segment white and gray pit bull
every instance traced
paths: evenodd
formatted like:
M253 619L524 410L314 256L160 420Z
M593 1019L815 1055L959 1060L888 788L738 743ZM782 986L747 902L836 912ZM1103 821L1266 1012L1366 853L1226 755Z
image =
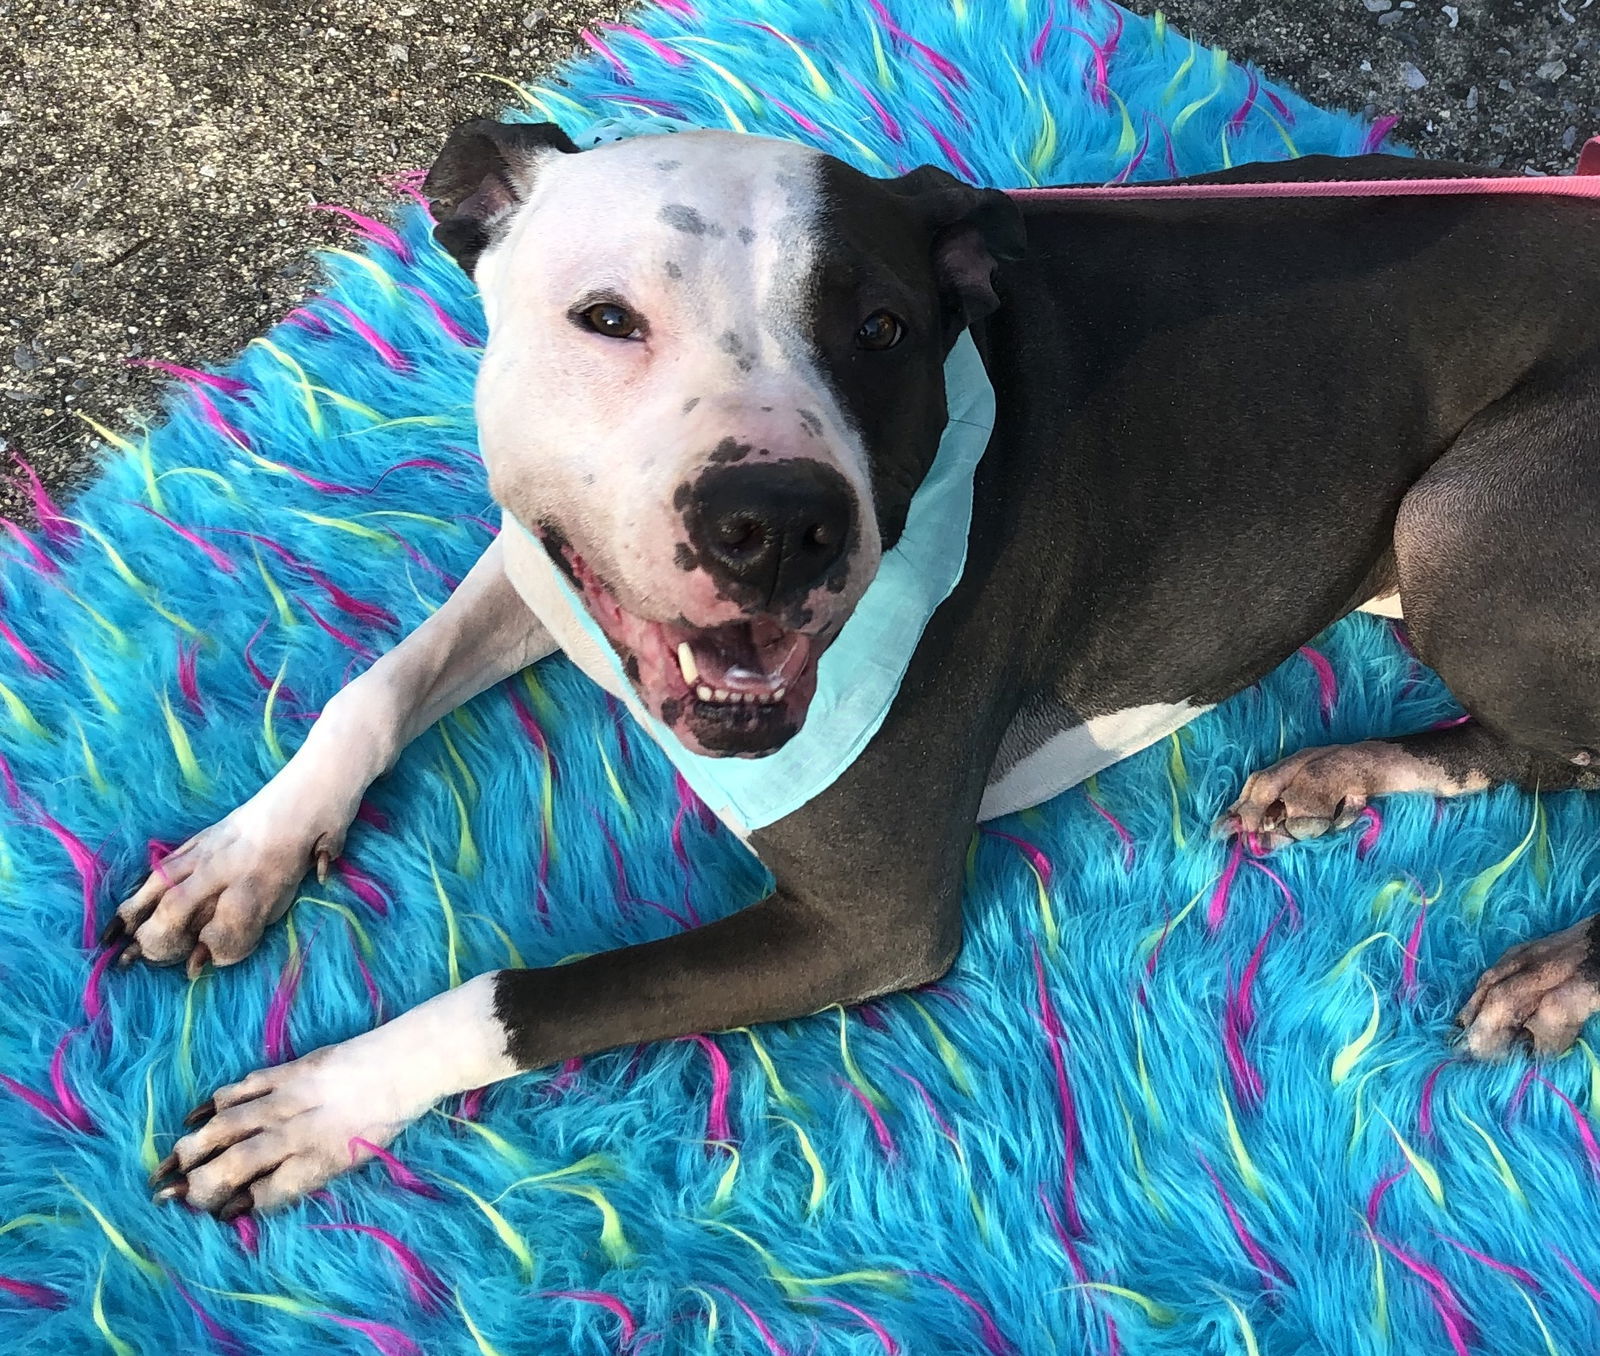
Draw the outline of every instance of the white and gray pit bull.
M1303 753L1251 778L1223 825L1275 844L1346 826L1372 796L1403 790L1458 795L1501 782L1590 787L1600 736L1600 477L1600 236L1584 203L1453 198L1023 204L928 168L878 181L800 145L718 132L643 138L580 153L555 127L474 122L456 130L428 177L441 242L479 282L490 326L476 404L493 497L529 531L504 531L443 608L328 703L300 751L256 797L182 846L119 910L105 940L153 964L236 964L289 906L306 871L327 872L369 784L442 714L558 648L701 754L758 757L785 745L806 718L818 664L898 538L946 423L944 360L969 328L997 393L997 424L977 473L966 572L925 630L885 724L828 790L748 840L777 882L768 899L711 925L551 969L487 973L367 1033L217 1090L152 1183L224 1218L284 1206L359 1162L443 1097L563 1059L625 1044L805 1014L935 980L958 952L963 853L978 818L1053 794L1256 680L1349 609L1402 605L1416 645L1476 719L1455 729ZM1564 1048L1600 1002L1592 919L1490 970L1462 1014L1473 1054L1496 1054L1524 1035L1543 1051ZM1463 174L1463 168L1373 157L1249 167L1216 177L1252 181ZM625 662L625 681L554 601L558 569Z

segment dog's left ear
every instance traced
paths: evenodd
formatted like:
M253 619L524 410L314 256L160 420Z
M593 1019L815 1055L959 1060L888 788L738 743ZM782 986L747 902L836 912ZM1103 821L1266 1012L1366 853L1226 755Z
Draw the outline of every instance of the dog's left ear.
M527 124L475 119L454 127L424 181L421 189L432 205L436 221L433 236L470 276L484 250L493 242L497 229L530 191L539 161L553 153L577 153L579 149L557 125L549 123Z
M967 325L993 312L1000 304L993 286L993 276L999 261L1021 258L1027 246L1021 210L1010 196L998 190L974 188L937 167L924 166L887 182L897 192L911 200L932 231L933 265L942 290Z

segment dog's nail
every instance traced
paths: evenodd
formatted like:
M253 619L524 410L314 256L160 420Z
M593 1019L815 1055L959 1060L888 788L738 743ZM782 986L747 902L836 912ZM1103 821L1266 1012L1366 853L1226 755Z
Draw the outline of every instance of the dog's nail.
M102 948L111 946L125 935L126 925L120 914L114 914L98 937L97 945Z
M130 943L119 955L116 963L119 969L127 969L137 960L142 958L143 953L138 943L135 941Z
M187 977L192 981L199 977L211 959L211 954L207 945L203 943L198 943L193 950L187 962Z
M230 1223L251 1211L253 1207L253 1198L249 1190L245 1189L235 1194L217 1211L217 1218L224 1223Z
M152 1188L163 1179L177 1171L179 1164L177 1153L172 1153L157 1166L149 1175L148 1184Z
M213 1116L216 1111L214 1098L209 1098L204 1102L195 1108L184 1117L184 1125L191 1127L198 1126Z
M325 884L330 874L333 859L330 853L325 849L319 849L317 853L316 866L316 876L319 884Z
M189 1188L187 1180L181 1180L155 1192L152 1196L152 1202L156 1204L165 1204L174 1200L182 1200L186 1199Z

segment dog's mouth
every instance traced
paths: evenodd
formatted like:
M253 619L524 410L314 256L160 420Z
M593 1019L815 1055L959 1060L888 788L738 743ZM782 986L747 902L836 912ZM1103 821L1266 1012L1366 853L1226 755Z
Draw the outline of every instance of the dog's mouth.
M646 708L694 752L717 756L761 756L777 750L798 732L816 689L816 663L829 640L807 632L788 628L766 615L711 628L647 620L624 608L611 588L568 544L550 552L580 592L582 600L621 658L625 671Z

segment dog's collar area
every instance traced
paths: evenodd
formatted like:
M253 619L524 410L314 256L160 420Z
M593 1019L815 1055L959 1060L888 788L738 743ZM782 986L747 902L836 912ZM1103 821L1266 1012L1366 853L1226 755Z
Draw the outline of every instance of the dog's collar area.
M1022 201L1067 201L1248 200L1300 198L1364 198L1497 195L1506 196L1559 196L1600 199L1600 137L1592 138L1584 145L1574 176L1474 177L1233 183L1167 183L1090 185L1006 190L1010 196Z

